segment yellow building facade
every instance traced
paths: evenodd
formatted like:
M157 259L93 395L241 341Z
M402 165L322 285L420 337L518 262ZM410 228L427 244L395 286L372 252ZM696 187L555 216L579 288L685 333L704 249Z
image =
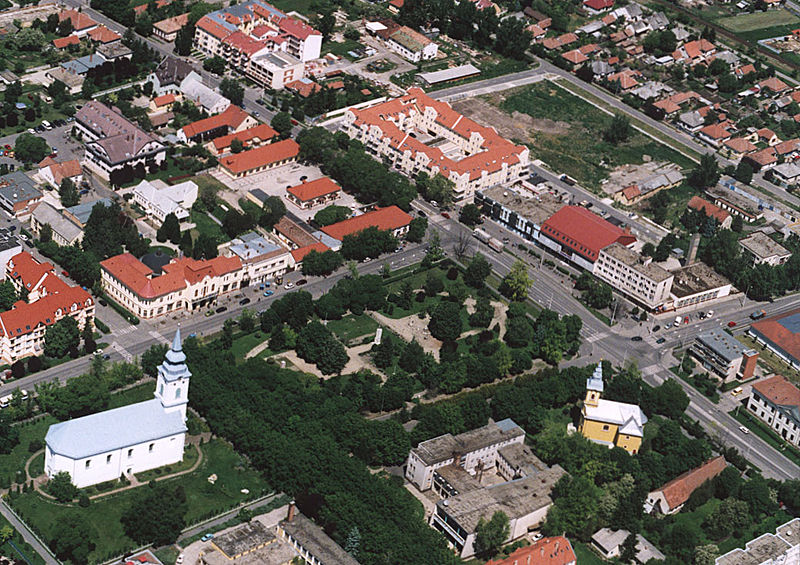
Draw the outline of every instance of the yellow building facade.
M603 388L602 365L598 364L592 376L587 379L587 392L582 411L578 430L583 436L592 441L610 447L620 447L632 454L638 453L642 442L643 432L647 419L641 410L639 406L602 399Z

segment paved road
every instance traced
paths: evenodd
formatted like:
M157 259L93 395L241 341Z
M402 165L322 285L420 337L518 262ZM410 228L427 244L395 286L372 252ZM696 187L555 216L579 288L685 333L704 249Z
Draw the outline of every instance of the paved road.
M24 523L17 519L15 515L7 505L5 501L0 501L0 513L11 525L23 538L40 556L44 561L46 565L60 565L59 561L56 560L49 551L28 528Z

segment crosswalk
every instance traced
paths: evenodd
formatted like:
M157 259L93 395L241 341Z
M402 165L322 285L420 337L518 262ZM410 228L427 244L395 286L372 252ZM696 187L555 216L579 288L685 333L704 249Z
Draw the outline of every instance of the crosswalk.
M121 345L116 341L111 343L111 347L115 350L122 356L125 361L129 363L133 361L133 355L128 351Z
M156 340L164 344L169 345L170 341L162 335L155 331L150 331L149 334L152 337Z

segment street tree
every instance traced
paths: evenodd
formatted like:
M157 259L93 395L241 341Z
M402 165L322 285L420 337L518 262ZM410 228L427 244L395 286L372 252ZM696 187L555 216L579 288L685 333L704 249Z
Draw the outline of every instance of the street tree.
M233 344L233 333L234 321L231 319L226 319L223 325L222 333L220 339L220 344L222 348L226 350L230 350Z
M503 295L514 301L524 301L533 282L533 280L528 273L527 265L522 260L516 260L508 274L504 277L500 286L500 290Z
M442 301L436 306L431 314L430 321L428 326L432 336L442 341L455 341L460 335L462 331L461 306L455 303L448 301Z
M72 348L77 349L80 341L80 331L76 320L71 316L66 316L45 330L45 342L44 353L49 357L59 358L64 357Z
M181 240L181 231L179 222L176 215L173 213L168 213L166 216L162 224L157 231L157 241L162 242L170 241L175 244L179 244Z
M203 62L203 68L207 71L220 76L224 73L226 67L226 63L224 58L217 56L216 56L205 59Z
M737 166L734 174L734 178L739 181L745 184L749 184L752 180L753 176L753 169L751 165L747 162L741 159Z
M151 482L148 486L136 489L133 499L128 507L123 512L120 520L126 535L139 544L152 544L157 547L175 542L185 525L185 517L188 507L184 490L182 486L171 487L163 483Z
M419 217L411 220L409 226L409 230L406 235L408 241L416 243L421 242L424 238L427 231L428 223L427 218Z
M29 133L22 133L16 140L14 150L16 159L25 163L37 163L44 159L50 152L50 146L44 138L35 136Z
M324 276L328 275L343 265L343 258L340 254L329 249L321 253L315 250L311 250L302 260L302 274L312 276Z
M237 106L242 106L244 99L244 88L237 80L225 78L221 82L219 87L220 93L231 101L231 103Z
M719 165L714 155L710 153L702 154L699 164L691 171L688 181L695 189L701 190L716 185L720 177L720 172Z
M330 205L317 212L314 217L314 221L318 226L322 227L337 223L349 218L352 212L347 206Z
M479 289L483 287L486 279L491 273L491 266L483 255L477 253L472 259L465 270L464 279L466 284L474 288Z
M292 128L291 116L286 112L278 112L272 119L270 123L271 127L276 130L282 139L286 139L290 136Z
M466 225L470 227L473 227L481 223L481 212L477 205L470 203L463 206L460 213L459 220Z
M77 205L79 203L80 199L77 188L71 178L65 177L61 182L59 189L59 196L61 203L64 207L69 207Z

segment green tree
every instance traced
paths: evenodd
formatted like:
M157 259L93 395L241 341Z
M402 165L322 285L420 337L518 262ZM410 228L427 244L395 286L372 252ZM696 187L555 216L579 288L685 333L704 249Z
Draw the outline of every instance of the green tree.
M182 486L170 487L162 483L151 482L149 486L136 489L136 493L129 507L123 511L120 521L127 536L139 544L152 544L156 546L166 545L175 542L185 525L185 517L188 507L185 493Z
M59 188L59 195L61 203L64 207L71 207L76 205L79 203L80 199L77 189L73 181L69 178L65 177L62 181Z
M261 214L259 217L258 222L260 226L270 229L286 214L286 207L281 198L276 196L268 196L263 205Z
M466 225L470 227L473 227L481 223L481 217L482 215L480 209L474 204L470 203L463 206L460 213L459 220Z
M244 149L244 145L242 141L238 138L232 138L230 145L231 153L236 154L241 153Z
M475 327L488 328L495 314L495 309L487 297L479 296L476 302L475 312L469 316L469 322L470 326Z
M603 137L606 141L615 145L627 141L631 134L632 130L629 119L625 116L621 114L615 114L612 118L607 127L603 132Z
M195 30L194 25L187 25L184 26L177 32L175 41L174 50L176 54L183 56L188 56L191 52Z
M424 238L427 231L428 223L427 218L419 217L411 220L409 226L409 230L406 235L408 241L416 243L421 242Z
M77 495L79 491L77 487L73 483L70 474L65 471L61 471L52 477L47 484L47 491L59 502L63 503L72 501Z
M486 279L491 273L491 266L484 256L480 254L476 254L469 263L465 271L464 278L464 282L471 287L479 289L483 287Z
M233 344L233 332L234 322L232 319L228 319L224 322L221 336L220 341L222 348L226 350L230 350Z
M691 185L697 189L701 190L716 185L720 177L720 171L718 163L714 155L710 153L702 154L699 164L691 171L688 181Z
M4 525L0 530L0 544L4 544L14 536L15 530L9 525Z
M46 356L58 358L64 357L72 348L77 349L80 341L80 331L76 320L72 317L67 315L56 323L48 327L45 332L45 344L44 351Z
M164 242L168 240L177 245L181 240L181 231L179 221L174 213L168 213L166 216L162 224L157 231L157 240L160 242Z
M713 544L707 544L705 545L697 546L694 550L694 565L714 565L719 554L719 549L717 545Z
M514 301L523 301L527 298L528 292L534 280L529 276L526 264L520 260L516 260L508 274L503 279L500 288L502 294Z
M406 345L403 350L398 361L399 367L408 372L413 373L417 371L424 356L424 351L421 345L414 339Z
M449 206L453 202L455 185L452 181L440 174L437 174L431 177L424 173L419 173L417 180L417 189L424 198L429 201L434 201L439 205L443 207Z
M140 361L141 367L145 374L155 377L157 374L157 367L162 363L169 348L168 344L154 344L142 354Z
M314 219L315 223L319 226L322 227L337 223L349 218L352 213L350 209L344 206L331 205L322 209L315 214Z
M213 56L215 57L207 58L203 63L203 68L207 71L220 76L224 74L226 67L226 62L223 58L218 56Z
M736 233L742 233L743 229L743 217L737 214L733 216L731 228L732 231Z
M311 276L326 276L342 266L343 262L342 255L331 250L327 250L321 253L315 250L311 250L303 259L302 264L302 273Z
M91 527L83 520L76 515L56 521L50 545L57 557L63 560L68 560L73 563L89 563L89 553L94 550L95 544L91 541L94 537Z
M427 296L431 297L436 295L443 291L445 287L441 276L435 269L428 272L424 285L424 289Z
M244 88L237 80L225 78L221 82L219 88L221 94L232 102L231 103L237 106L242 106L244 99Z
M374 357L375 365L379 368L384 368L389 367L392 363L396 354L396 350L394 341L388 331L383 337L380 344L373 348L375 352Z
M496 511L488 521L481 518L476 528L476 535L474 545L475 553L485 558L489 558L495 555L499 549L510 535L510 529L508 516L503 511Z
M15 446L19 443L19 428L11 425L12 424L11 419L5 411L0 413L0 454L5 454L10 453Z
M39 238L40 242L45 243L52 241L53 230L49 223L45 223L40 227Z
M532 34L526 30L526 23L524 20L515 18L503 18L497 27L495 36L494 49L499 53L507 57L524 61L527 51L530 47L532 39Z
M0 311L5 311L10 310L15 303L20 299L13 284L9 281L3 281L0 285Z
M743 160L740 160L735 171L734 176L735 179L745 184L749 184L752 180L753 176L753 169L751 165Z
M728 536L733 532L748 525L751 520L750 514L747 502L733 498L727 498L721 502L711 514L703 521L703 528L709 535L713 539L721 539Z
M292 128L291 116L286 112L278 112L272 119L270 123L271 127L278 132L281 138L285 139L290 136Z
M25 163L37 163L44 159L50 152L50 148L46 140L43 138L35 136L29 133L22 133L16 140L14 149L15 153L15 158Z
M442 301L436 306L431 314L430 321L428 326L432 336L442 341L455 341L460 335L462 331L461 306L455 303L448 301Z
M628 563L633 562L636 556L637 550L636 551L637 538L635 533L629 533L622 545L620 557L621 561Z

